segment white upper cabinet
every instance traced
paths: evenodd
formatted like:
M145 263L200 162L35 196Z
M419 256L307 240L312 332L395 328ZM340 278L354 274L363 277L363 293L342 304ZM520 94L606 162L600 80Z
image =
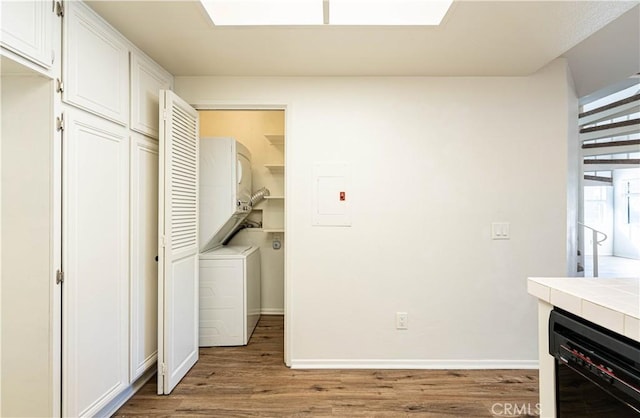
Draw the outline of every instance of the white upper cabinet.
M131 129L154 138L158 139L159 113L159 89L167 90L172 89L173 79L172 75L167 72L151 60L135 52L131 52L131 116L130 125Z
M53 21L55 17L54 1L30 0L22 1L1 1L1 32L0 43L5 48L47 69L51 68L55 58L53 50Z
M129 50L127 41L84 3L72 1L65 3L67 8L64 20L63 35L63 80L66 84L62 98L65 102L126 126L128 121L129 71Z

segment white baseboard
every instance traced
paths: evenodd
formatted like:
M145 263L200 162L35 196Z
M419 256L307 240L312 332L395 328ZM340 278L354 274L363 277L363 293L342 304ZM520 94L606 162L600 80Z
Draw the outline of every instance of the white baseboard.
M436 370L447 369L454 369L458 370L471 369L539 369L538 360L291 360L291 368L298 369L432 369Z
M94 416L98 417L110 417L114 415L116 411L120 408L155 375L157 369L154 362L154 366L149 368L144 374L133 383L131 384L103 408Z
M265 308L261 309L261 315L284 315L284 309L280 308Z

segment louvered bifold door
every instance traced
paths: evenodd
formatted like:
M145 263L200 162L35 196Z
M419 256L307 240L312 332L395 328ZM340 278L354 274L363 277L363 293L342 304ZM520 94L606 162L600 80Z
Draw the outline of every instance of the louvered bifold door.
M169 394L198 359L198 216L198 113L170 90L160 90L159 174L159 234L158 339L158 394Z

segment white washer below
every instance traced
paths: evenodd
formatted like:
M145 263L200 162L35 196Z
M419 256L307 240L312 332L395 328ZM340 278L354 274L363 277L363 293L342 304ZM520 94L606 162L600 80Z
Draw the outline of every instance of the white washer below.
M261 269L259 248L251 246L222 246L210 251L200 254L199 271L200 290L199 299L200 304L199 309L200 314L199 323L199 343L200 347L217 346L234 346L247 344L260 317L261 307Z

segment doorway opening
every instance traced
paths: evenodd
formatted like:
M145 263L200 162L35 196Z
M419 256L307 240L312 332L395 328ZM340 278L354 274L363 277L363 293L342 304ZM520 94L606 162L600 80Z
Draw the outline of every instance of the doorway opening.
M635 83L630 87L622 88L597 100L584 104L581 109L580 120L584 176L583 202L584 218L583 245L584 263L584 276L589 277L620 277L637 276L640 266L640 85Z
M254 206L243 227L226 245L253 246L259 248L261 261L261 315L285 315L285 257L286 249L285 226L285 174L286 156L285 113L285 109L208 109L198 108L200 124L200 137L231 137L247 148L251 154L252 188L254 192L264 187L269 190L269 195L262 201Z

